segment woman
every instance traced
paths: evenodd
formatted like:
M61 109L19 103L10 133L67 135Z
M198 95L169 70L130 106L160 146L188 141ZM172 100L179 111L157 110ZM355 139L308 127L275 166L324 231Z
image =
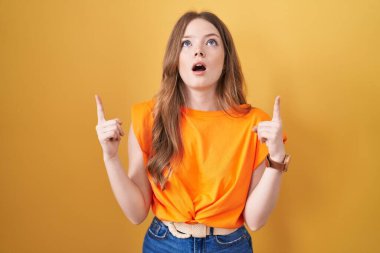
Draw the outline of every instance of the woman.
M218 17L208 12L187 12L176 23L169 39L164 58L161 89L154 99L136 104L132 108L132 122L128 138L129 168L127 177L117 155L119 142L124 133L119 119L105 120L101 99L96 95L98 114L98 124L96 128L103 151L105 164L114 194L123 211L133 224L139 224L144 221L151 207L155 216L152 221L144 239L143 252L253 252L251 236L245 228L244 221L253 232L263 226L274 206L278 195L282 173L286 170L290 156L286 154L284 144L287 136L283 133L280 115L279 98L276 96L272 120L264 111L247 104L244 92L243 76L233 41L228 29Z

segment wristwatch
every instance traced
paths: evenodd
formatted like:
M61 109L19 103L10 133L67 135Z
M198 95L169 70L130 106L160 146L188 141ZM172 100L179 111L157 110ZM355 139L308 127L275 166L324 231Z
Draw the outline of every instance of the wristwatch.
M291 156L289 154L285 154L285 156L283 162L281 163L274 161L271 159L269 153L266 157L265 163L267 167L269 167L280 170L280 171L285 172L288 170L288 166L290 161Z

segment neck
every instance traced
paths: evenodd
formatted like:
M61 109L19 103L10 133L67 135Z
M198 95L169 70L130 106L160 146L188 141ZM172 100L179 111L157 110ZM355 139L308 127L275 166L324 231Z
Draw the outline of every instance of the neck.
M187 107L195 110L208 111L212 111L221 110L221 108L219 108L217 104L217 100L215 92L215 89L198 90L196 89L186 89L186 105Z

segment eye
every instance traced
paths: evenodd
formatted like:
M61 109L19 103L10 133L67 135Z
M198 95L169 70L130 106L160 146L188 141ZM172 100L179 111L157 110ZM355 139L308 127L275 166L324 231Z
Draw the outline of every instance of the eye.
M215 39L211 39L207 41L207 45L215 46L218 45L217 41Z
M182 42L182 47L189 47L191 44L192 43L188 40L186 40Z

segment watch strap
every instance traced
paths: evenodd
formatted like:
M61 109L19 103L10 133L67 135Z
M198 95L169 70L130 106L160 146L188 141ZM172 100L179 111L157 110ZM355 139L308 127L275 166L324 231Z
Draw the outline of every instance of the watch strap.
M267 154L265 162L267 167L270 167L279 170L283 172L286 172L288 170L288 166L290 161L290 155L286 153L282 163L278 162L277 162L271 159L269 154Z

